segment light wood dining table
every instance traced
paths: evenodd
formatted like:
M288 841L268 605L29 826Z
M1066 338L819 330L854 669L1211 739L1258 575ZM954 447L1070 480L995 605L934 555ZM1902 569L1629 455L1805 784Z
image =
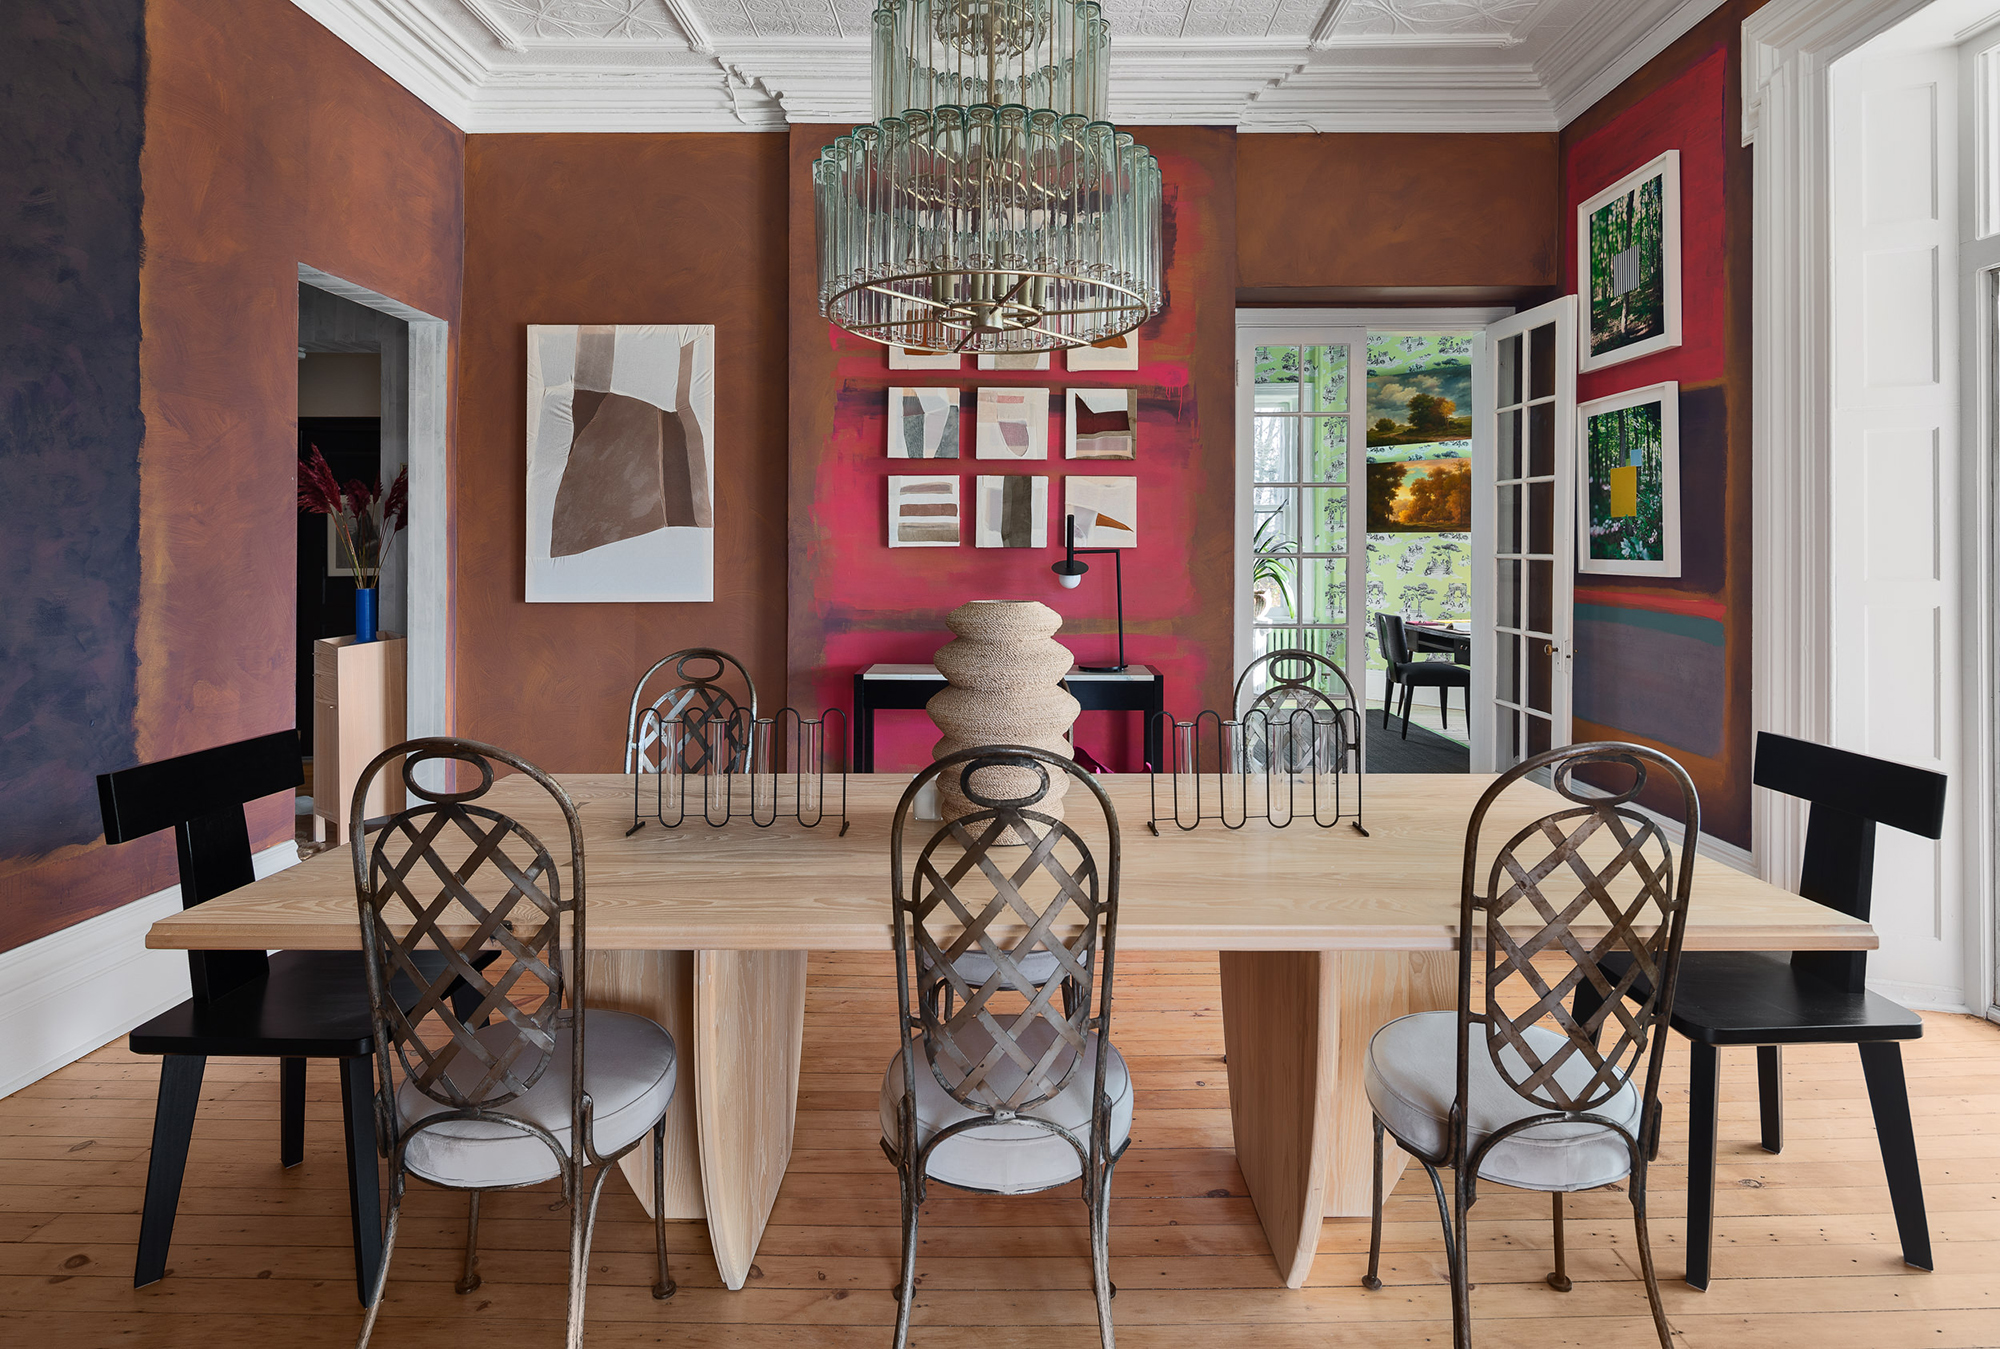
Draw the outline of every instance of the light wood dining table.
M1365 837L1344 823L1321 829L1305 818L1282 829L1257 820L1233 831L1212 820L1186 833L1165 822L1153 835L1146 777L1103 777L1118 814L1123 847L1118 950L1219 951L1235 1152L1280 1273L1290 1287L1304 1284L1325 1217L1366 1215L1370 1204L1371 1112L1361 1085L1367 1039L1394 1016L1455 1005L1458 910L1466 821L1489 776L1373 774L1366 779ZM667 1216L706 1219L716 1262L729 1289L744 1285L792 1150L809 950L890 951L889 827L908 775L874 774L847 779L847 831L832 816L815 828L784 820L762 829L745 817L711 828L694 812L675 829L650 821L634 833L632 780L619 774L561 777L583 819L591 1004L650 1014L672 1033L684 1059L667 1141ZM351 854L343 847L154 924L146 945L172 949L354 949L359 943ZM1873 949L1877 939L1869 925L1697 856L1687 948L1721 950ZM513 815L558 853L566 835L553 802L524 778L502 779L480 803ZM1489 815L1486 836L1494 845L1566 803L1549 790L1522 782ZM651 1200L649 1149L637 1149L622 1162L643 1204ZM1071 795L1070 820L1097 848L1105 835Z

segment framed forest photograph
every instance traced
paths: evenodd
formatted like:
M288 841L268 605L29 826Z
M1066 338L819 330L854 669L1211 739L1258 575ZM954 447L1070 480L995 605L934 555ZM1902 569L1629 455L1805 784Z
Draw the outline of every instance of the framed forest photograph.
M1580 204L1577 219L1577 272L1584 313L1579 328L1579 370L1588 372L1682 345L1680 152L1669 151Z
M1579 507L1578 569L1580 573L1674 577L1681 575L1678 419L1678 383L1666 382L1579 405Z

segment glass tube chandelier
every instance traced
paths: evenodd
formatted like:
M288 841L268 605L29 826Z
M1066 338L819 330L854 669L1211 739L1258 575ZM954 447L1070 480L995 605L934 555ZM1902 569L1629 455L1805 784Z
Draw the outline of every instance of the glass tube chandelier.
M1096 0L883 0L873 14L873 122L836 139L814 162L821 313L840 328L881 343L934 352L1033 352L1088 345L1135 329L1161 307L1161 178L1155 156L1105 120L1110 29Z

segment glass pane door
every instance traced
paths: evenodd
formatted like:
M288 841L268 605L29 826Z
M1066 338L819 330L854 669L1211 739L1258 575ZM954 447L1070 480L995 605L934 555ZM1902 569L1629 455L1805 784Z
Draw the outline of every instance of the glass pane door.
M1281 649L1306 649L1329 657L1362 689L1361 604L1349 602L1365 586L1365 536L1357 485L1366 469L1352 452L1362 402L1356 360L1360 344L1354 340L1269 342L1262 332L1249 345L1251 441L1249 535L1251 624L1247 661Z
M1474 771L1498 771L1569 740L1575 530L1573 525L1575 384L1574 297L1567 297L1489 327L1492 389L1484 402L1493 410L1485 439L1491 449L1481 499L1493 543L1481 610L1485 640L1475 646L1476 695L1490 700L1489 743L1474 745Z

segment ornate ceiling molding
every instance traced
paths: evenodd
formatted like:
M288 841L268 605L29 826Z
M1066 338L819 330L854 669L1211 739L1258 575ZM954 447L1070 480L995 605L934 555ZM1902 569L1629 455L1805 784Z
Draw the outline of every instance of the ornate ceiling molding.
M1721 0L1105 0L1116 33L1110 111L1119 124L1223 124L1249 131L1551 131L1570 120L1713 10ZM859 122L868 118L868 16L874 0L293 0L296 4L465 132L779 131L792 122Z

